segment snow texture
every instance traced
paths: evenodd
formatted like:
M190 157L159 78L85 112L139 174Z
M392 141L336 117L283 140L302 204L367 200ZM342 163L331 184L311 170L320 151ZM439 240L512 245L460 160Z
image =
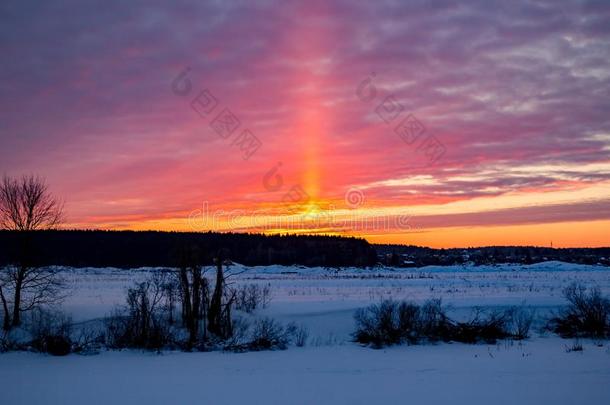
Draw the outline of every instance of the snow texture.
M0 355L0 404L315 404L521 404L610 404L610 344L583 340L584 352L569 352L565 349L574 342L534 331L532 338L521 343L509 341L493 345L442 344L421 346L404 346L378 350L362 347L352 342L353 314L356 309L387 298L423 301L430 298L442 298L456 316L467 316L475 307L494 308L523 304L535 308L541 320L565 304L560 291L573 281L599 286L606 295L610 293L610 271L605 267L548 262L528 266L518 265L429 267L418 269L333 270L275 266L248 268L238 265L231 267L234 282L269 284L273 298L270 306L255 315L272 317L284 322L293 321L309 328L310 335L307 348L290 347L287 351L247 353L193 353L165 352L160 355L135 351L106 352L93 356L71 355L62 359L33 353L11 353ZM61 271L71 285L71 294L62 307L78 323L102 317L124 301L126 287L157 269L65 269Z

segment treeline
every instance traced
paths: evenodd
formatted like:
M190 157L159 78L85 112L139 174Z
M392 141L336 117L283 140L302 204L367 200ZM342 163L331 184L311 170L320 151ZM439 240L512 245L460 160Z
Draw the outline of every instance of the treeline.
M201 252L201 265L211 265L218 251L223 250L226 257L235 262L250 266L261 265L294 265L336 267L356 266L363 267L375 265L377 261L376 251L368 242L362 239L331 236L293 235L269 235L207 232L199 233L143 231L54 230L31 231L31 243L35 253L32 257L33 265L40 266L57 265L79 267L114 267L123 268L146 267L175 267L179 253L186 245L190 248L195 247ZM19 261L19 235L11 231L0 231L0 265L7 265Z
M401 245L374 245L379 255L379 262L390 266L407 267L419 267L429 265L457 265L464 264L487 265L509 263L531 264L548 261L560 261L569 263L594 265L599 264L610 266L610 248L555 248L524 246L498 246L470 248L436 249L424 247Z

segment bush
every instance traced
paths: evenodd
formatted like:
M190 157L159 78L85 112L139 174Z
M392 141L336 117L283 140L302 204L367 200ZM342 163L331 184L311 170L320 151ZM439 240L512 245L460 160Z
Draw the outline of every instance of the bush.
M399 305L397 312L398 322L398 328L401 337L408 341L410 343L416 343L419 337L419 331L421 328L421 312L419 307L411 303L403 302Z
M40 309L35 309L32 313L28 323L28 329L32 336L31 347L40 352L58 356L64 356L72 352L71 327L71 319L58 312L53 312Z
M131 314L119 311L116 311L114 314L106 319L106 331L104 340L107 346L114 349L133 348L152 350L158 350L169 345L173 342L171 330L168 323L162 320L156 320L149 325L143 330L138 319Z
M400 303L390 300L386 300L378 304L359 309L355 314L356 326L356 332L354 335L356 341L365 344L369 344L375 347L379 347L397 344L405 340L413 343L419 339L422 331L421 316L421 312L419 307L413 304L404 302Z
M390 300L385 300L378 304L357 310L355 314L355 319L357 327L354 336L356 341L365 344L369 344L375 347L379 347L396 344L406 341L410 343L415 343L431 330L436 330L436 324L440 321L438 313L436 303L430 302L420 309L417 305L406 302L398 302Z
M63 356L68 355L71 351L72 343L69 337L61 335L51 335L45 337L42 341L42 351L50 354L56 356Z
M84 355L97 354L104 345L105 343L105 335L103 329L98 326L96 327L90 325L88 326L81 326L75 335L76 336L73 340L73 352Z
M607 338L610 334L610 300L602 296L599 288L592 288L587 293L587 288L577 283L573 283L562 292L569 303L566 311L550 320L550 329L564 338L584 337L599 338Z
M448 341L452 340L453 328L453 324L447 315L440 299L435 299L425 302L420 311L419 328L419 335L417 340L424 338L430 341Z
M356 327L354 337L357 342L378 348L385 346L403 343L416 344L422 341L434 342L439 341L450 342L475 343L482 342L493 343L500 339L517 336L523 339L527 334L531 320L514 309L503 312L496 312L486 313L478 309L470 321L464 322L457 322L450 319L447 315L440 300L429 300L421 307L415 304L406 302L397 302L389 300L357 311L355 315ZM509 327L515 321L518 325L518 333L510 332ZM519 313L519 317L514 316Z
M243 285L236 291L235 300L235 309L250 313L259 308L266 308L271 300L271 293L269 285L266 285L262 287L257 284L250 284L248 285Z
M9 335L7 331L0 331L0 353L2 353L10 351L14 349L14 343L9 337Z
M278 322L270 318L266 318L256 319L252 324L242 318L236 318L234 322L234 333L232 337L224 342L224 349L237 352L248 351L277 350L284 350L294 341L297 346L304 346L308 335L307 331L303 327L299 328L293 322L285 326Z
M297 328L294 335L294 342L297 347L304 347L307 343L309 337L309 333L307 329L306 328L301 326L301 327Z
M585 350L584 349L581 343L577 340L575 340L571 346L567 346L566 344L565 349L566 353L577 352L582 352Z
M379 347L407 342L414 345L423 339L430 341L447 341L451 340L453 325L445 313L440 300L429 300L421 307L412 303L387 300L376 305L372 305L367 308L358 310L355 315L357 327L355 335L355 340L361 343Z
M296 325L290 324L285 327L276 321L270 318L263 318L255 321L249 345L249 350L274 350L276 349L285 350L290 342L296 331Z
M354 336L356 341L365 344L370 344L375 347L379 347L396 344L400 342L400 334L398 314L398 302L387 300L376 305L372 305L366 308L357 310L355 314L355 319L357 326Z
M507 329L509 314L508 312L492 312L485 317L483 311L477 310L475 316L469 322L457 322L451 329L450 340L463 343L476 343L480 342L493 343L500 339L504 339L511 336Z
M153 279L136 285L128 290L127 299L127 307L122 310L118 310L106 320L106 344L112 348L137 348L157 350L172 342L172 335L169 320L164 311L162 285Z
M247 350L250 340L250 336L252 324L249 320L243 317L238 316L232 319L232 325L231 327L233 332L232 336L224 340L217 341L216 344L222 346L223 349L227 351L234 351L239 352ZM211 344L214 342L208 342Z
M526 309L521 307L514 307L509 310L509 326L511 335L514 339L519 340L523 340L529 338L530 334L530 330L534 320L535 316L535 311Z

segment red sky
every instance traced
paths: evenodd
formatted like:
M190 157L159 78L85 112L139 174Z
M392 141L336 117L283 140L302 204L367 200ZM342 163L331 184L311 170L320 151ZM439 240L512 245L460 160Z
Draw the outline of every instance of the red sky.
M94 6L75 1L53 1L35 5L24 2L3 2L0 11L0 173L15 176L30 172L45 176L53 191L65 199L69 227L116 229L215 230L328 233L363 236L371 241L444 246L507 245L610 246L610 3L600 1L434 2L273 1L176 2L101 2ZM227 113L237 121L227 124Z

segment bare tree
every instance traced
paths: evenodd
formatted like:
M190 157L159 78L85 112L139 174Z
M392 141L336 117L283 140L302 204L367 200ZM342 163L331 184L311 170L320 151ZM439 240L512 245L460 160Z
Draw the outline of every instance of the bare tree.
M180 289L180 298L182 309L182 321L189 333L189 346L204 342L208 339L207 333L210 332L215 338L226 339L233 335L233 325L231 315L231 310L234 303L236 294L234 290L227 287L227 277L222 269L226 262L222 259L224 252L220 250L217 257L214 261L216 265L216 281L213 289L205 275L201 265L200 251L194 246L186 246L180 247L178 254L178 268L176 273Z
M44 304L56 301L59 297L61 282L54 272L36 266L34 262L33 245L33 232L38 230L53 229L63 220L63 204L51 194L44 179L31 175L27 175L20 178L11 178L5 175L0 186L0 228L12 231L17 233L18 241L17 257L13 266L7 266L0 274L0 298L4 315L3 328L7 330L20 324L21 320L21 313L25 312Z
M214 335L223 339L230 338L233 334L231 311L236 298L236 291L231 288L227 288L227 277L223 270L223 265L228 264L228 261L223 261L224 253L221 249L214 260L216 267L216 281L210 301L208 313L208 330Z
M204 334L203 339L206 340L206 335L205 318L208 305L209 288L208 281L204 276L204 272L200 263L200 252L196 247L187 245L180 248L178 254L178 267L177 276L180 288L180 297L182 308L182 320L189 333L189 346L195 345L199 339L201 330Z

